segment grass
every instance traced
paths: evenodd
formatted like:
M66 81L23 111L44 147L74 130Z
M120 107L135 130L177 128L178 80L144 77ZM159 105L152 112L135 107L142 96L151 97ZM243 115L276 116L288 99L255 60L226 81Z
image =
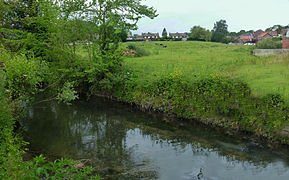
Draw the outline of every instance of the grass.
M238 78L247 83L252 90L255 96L264 96L271 93L278 93L289 103L289 54L264 57L256 57L252 55L253 47L247 46L235 46L216 43L198 42L139 42L134 44L150 52L150 55L136 58L126 58L124 61L124 65L141 73L139 81L148 80L165 74L178 71L183 73L184 77L189 79L196 74L200 75L217 74L231 77ZM167 49L154 43L160 44L161 43L167 45Z
M288 126L289 122L289 54L283 54L274 56L262 57L256 57L252 55L254 47L250 46L236 46L217 43L197 42L134 42L134 46L147 52L150 55L139 57L124 57L123 65L123 69L114 75L108 74L105 80L101 82L100 93L109 94L121 101L130 103L134 103L143 108L149 110L156 110L173 114L186 119L197 119L202 123L225 128L233 130L234 132L239 130L244 131L251 132L257 136L265 137L269 140L275 140L289 144L289 133L284 133L283 129ZM87 54L83 50L77 52L85 59L87 59ZM121 48L126 49L130 43L124 43ZM159 45L160 43L165 44L167 48Z

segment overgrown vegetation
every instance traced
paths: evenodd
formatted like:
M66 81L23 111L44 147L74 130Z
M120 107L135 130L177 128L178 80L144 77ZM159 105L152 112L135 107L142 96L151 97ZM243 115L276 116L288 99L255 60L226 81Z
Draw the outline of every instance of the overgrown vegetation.
M288 68L288 54L272 57L256 57L251 54L251 47L243 46L230 46L222 44L199 42L166 42L167 48L162 48L154 43L136 43L136 46L140 46L151 52L151 55L137 58L127 58L124 64L124 68L121 72L109 77L106 82L111 85L102 91L107 94L112 95L122 101L139 105L144 108L162 111L175 114L181 117L198 119L204 123L231 129L247 131L274 140L278 139L286 143L286 137L281 137L279 133L289 124L288 93L287 82Z
M135 45L136 44L128 44L127 49L132 50L134 53L133 57L137 57L148 56L150 53L145 49Z
M264 39L258 42L257 44L257 48L260 49L282 49L282 42L280 38L266 38L268 39Z
M128 48L135 51L137 57L129 58L122 62L120 42L123 33L136 28L136 24L142 16L153 18L157 16L154 9L134 0L103 0L95 1L83 0L79 1L69 0L60 1L44 0L2 0L0 4L1 15L0 24L0 79L0 179L30 178L41 179L77 179L98 178L89 166L83 169L77 167L74 161L68 160L61 160L54 162L47 161L41 156L24 163L21 157L23 152L21 147L26 144L14 130L14 124L20 116L23 109L33 101L33 97L39 94L45 94L48 100L57 99L68 104L82 94L89 95L99 94L113 96L124 102L135 103L147 109L152 109L172 113L185 118L198 118L202 122L228 128L243 130L272 139L278 139L278 131L288 125L288 56L257 58L250 55L251 47L228 46L224 44L212 43L168 42L161 46L157 43L128 44ZM222 20L216 23L212 35L212 41L223 42L228 32L226 21Z
M289 122L289 109L282 98L277 94L270 94L262 98L256 97L252 94L251 90L246 83L244 83L238 79L226 77L218 74L210 75L192 75L190 79L185 78L183 74L177 71L173 73L163 74L153 79L141 81L138 73L133 71L125 71L117 78L111 78L110 83L114 85L108 90L112 95L122 101L139 105L143 108L149 110L155 110L174 114L180 117L191 119L198 119L203 123L233 130L251 132L259 136L274 140L280 140L287 144L286 139L281 138L279 133Z
M141 1L127 0L107 0L95 1L83 0L79 1L69 0L58 1L48 0L0 0L0 79L0 152L0 179L90 179L88 178L99 179L89 167L81 168L75 166L76 162L69 160L61 160L53 162L46 161L42 156L38 157L31 161L23 162L21 156L23 154L22 147L25 143L16 134L14 130L14 122L19 120L24 109L33 101L35 96L39 94L43 95L49 100L57 99L68 104L73 100L77 99L79 95L84 93L88 95L99 91L99 89L108 88L107 78L121 70L121 63L119 43L124 37L127 31L136 28L136 24L140 18L145 16L151 18L157 17L156 12L153 8L141 4ZM78 55L76 51L78 44L83 44L88 55L84 58Z
M252 55L253 47L247 46L234 46L217 43L195 42L166 42L167 48L156 45L154 41L150 43L135 43L137 47L138 45L150 52L151 56L145 56L137 58L127 58L124 62L124 66L135 71L140 75L138 79L142 82L143 81L150 80L168 73L173 73L176 71L182 72L185 79L191 79L194 74L199 75L203 77L214 74L218 74L225 76L237 78L248 84L254 96L259 97L263 97L269 94L280 94L284 99L287 104L289 101L289 83L288 78L289 74L288 67L288 54L284 54L276 56L266 57L256 57Z
M38 59L31 58L28 60L24 55L15 55L11 56L1 48L1 57L0 61L4 60L2 64L3 66L0 70L0 143L0 179L55 179L99 179L99 177L94 175L93 171L90 167L78 168L76 165L80 163L78 162L66 159L53 162L49 162L42 156L36 157L30 161L22 161L22 156L24 153L23 146L27 144L21 139L19 134L14 132L16 119L21 115L21 110L23 110L23 106L29 102L35 94L42 90L41 83L45 82L46 74L49 68L44 64L40 63ZM65 94L61 97L61 100L66 100L70 95ZM71 90L67 90L68 87L62 91L71 92Z

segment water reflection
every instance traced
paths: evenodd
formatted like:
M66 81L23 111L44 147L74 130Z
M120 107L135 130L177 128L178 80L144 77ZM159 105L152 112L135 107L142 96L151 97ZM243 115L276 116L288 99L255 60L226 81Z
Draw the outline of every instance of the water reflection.
M162 179L166 180L191 179L216 179L220 180L233 179L289 179L288 151L284 149L273 152L259 144L227 136L222 133L211 130L196 124L181 122L154 114L149 115L135 110L130 107L102 99L96 98L89 101L80 101L69 106L53 102L41 104L30 109L29 116L24 122L24 130L34 149L47 153L51 157L67 157L77 159L88 159L91 165L95 166L106 179Z

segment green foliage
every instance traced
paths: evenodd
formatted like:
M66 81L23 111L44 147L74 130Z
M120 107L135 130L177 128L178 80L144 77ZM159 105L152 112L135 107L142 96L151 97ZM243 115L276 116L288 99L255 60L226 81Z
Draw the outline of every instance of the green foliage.
M136 103L146 109L151 109L158 110L178 115L180 117L191 119L196 117L205 123L209 123L218 126L253 132L258 135L263 136L270 137L289 122L287 109L278 95L274 95L263 99L252 96L251 90L248 85L237 79L233 79L218 75L201 76L195 75L190 79L185 79L181 72L176 71L172 74L164 74L152 80L143 81L139 81L137 75L128 75L123 73L119 76L123 78L118 78L122 83L113 82L118 85L109 90L113 95L123 101Z
M66 82L63 87L61 91L60 93L59 91L57 98L58 100L63 102L67 104L70 104L71 101L78 99L77 93L73 88L73 84L69 82Z
M260 41L258 41L257 46L258 49L282 49L282 41L280 39L268 38L266 39L264 39Z
M79 168L75 166L80 163L78 162L67 159L63 159L57 160L53 162L48 161L41 155L38 157L36 157L31 161L22 162L19 166L7 168L5 173L0 175L0 177L4 178L19 179L91 179L100 180L99 176L95 175L93 175L93 169L89 167L87 167Z
M135 57L149 56L147 55L151 54L146 50L145 49L138 46L134 44L129 44L127 48L130 50L134 50L135 51L134 56Z
M194 26L191 30L190 38L191 36L192 40L207 41L211 41L212 34L210 30L206 30L206 29L199 26Z
M1 57L0 58L0 62L3 62L5 65L5 70L6 82L5 86L7 89L7 91L12 99L19 99L24 100L34 95L38 92L44 79L48 71L48 68L45 62L44 62L39 59L31 57L28 59L25 55L21 55L11 54L0 48Z
M6 173L8 168L15 166L17 167L18 163L20 160L20 153L19 149L20 147L20 143L18 143L18 139L15 137L13 137L13 131L14 121L12 117L12 110L8 103L8 99L6 95L5 88L5 83L6 79L4 73L0 69L0 124L0 179L4 179Z
M289 124L288 107L288 88L286 88L288 84L288 67L288 55L269 57L255 57L250 54L251 48L244 46L230 46L222 44L199 42L166 42L168 48L164 49L155 45L155 41L148 43L142 43L142 47L153 52L159 52L151 56L141 57L137 59L131 58L127 58L124 62L124 67L127 71L122 71L110 77L108 83L110 88L107 92L122 101L136 104L146 109L152 109L172 113L185 118L196 118L205 123L227 128L252 132L256 135L264 136L268 138L278 138L278 132Z
M220 74L240 79L248 84L252 90L253 94L258 97L262 97L268 94L280 94L285 100L287 104L289 101L289 83L288 79L289 75L288 66L288 55L284 54L275 56L265 57L254 57L251 52L254 47L248 46L234 46L217 43L203 42L188 42L165 42L168 48L163 48L155 45L155 42L135 43L137 45L142 44L141 48L151 52L151 55L137 58L126 58L124 61L124 66L141 73L140 80L146 80L153 79L166 73L173 73L176 69L184 74L184 78L189 79L191 78L192 73L203 75L214 74Z
M119 40L117 37L118 33L124 30L127 31L136 29L136 24L140 18L145 17L153 18L157 16L155 9L146 5L141 4L141 0L137 1L133 0L121 0L117 1L107 0L98 0L96 1L89 2L90 6L89 9L93 9L89 18L93 17L90 21L94 23L98 27L96 33L100 36L96 40L97 45L98 43L98 48L101 54L105 54L109 51L113 51L117 49Z
M54 163L46 162L41 156L33 161L22 163L20 155L22 142L13 137L13 120L10 111L14 112L18 115L16 108L25 105L27 101L40 92L45 92L54 97L67 103L77 98L76 92L96 93L105 89L112 87L116 78L113 74L121 70L121 59L119 45L120 41L126 39L127 31L136 29L136 23L143 17L155 18L156 10L146 5L141 4L142 1L128 0L122 0L116 1L108 0L88 1L90 0L72 1L68 0L60 1L41 0L37 1L30 0L0 1L0 40L6 50L0 48L1 81L0 94L0 131L1 145L0 154L8 156L1 156L0 173L1 178L16 179L20 178L49 179L87 179L90 171L76 169L65 160ZM78 44L85 44L89 59L84 59L76 54ZM139 50L138 54L143 55L145 51Z
M219 20L221 21L217 21L214 25L214 27L212 33L212 41L215 42L225 42L225 37L228 33L228 25L227 25L225 20Z
M162 32L162 38L167 38L168 35L165 27Z
M99 177L93 174L93 169L89 167L85 167L79 168L75 166L80 163L78 162L66 159L57 160L53 162L48 161L42 156L37 157L31 161L22 161L21 155L24 153L21 148L22 146L27 144L20 139L15 135L13 131L14 125L14 119L12 116L12 104L8 104L7 94L11 94L5 88L10 76L6 76L11 68L9 64L6 67L7 73L0 69L0 137L0 179L68 179L99 179ZM70 92L72 87L70 83L66 83L64 88L61 97L68 101L67 97L75 96ZM16 89L20 91L12 91L19 95L24 93L16 86L12 86L18 88ZM23 71L21 68L19 72ZM30 81L33 82L39 82L37 81ZM25 65L20 63L19 65Z

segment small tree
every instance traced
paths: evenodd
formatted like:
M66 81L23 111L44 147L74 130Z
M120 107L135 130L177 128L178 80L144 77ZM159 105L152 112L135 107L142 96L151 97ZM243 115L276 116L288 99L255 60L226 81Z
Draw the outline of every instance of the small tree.
M167 33L166 28L164 28L162 33L162 37L165 38L167 38Z

